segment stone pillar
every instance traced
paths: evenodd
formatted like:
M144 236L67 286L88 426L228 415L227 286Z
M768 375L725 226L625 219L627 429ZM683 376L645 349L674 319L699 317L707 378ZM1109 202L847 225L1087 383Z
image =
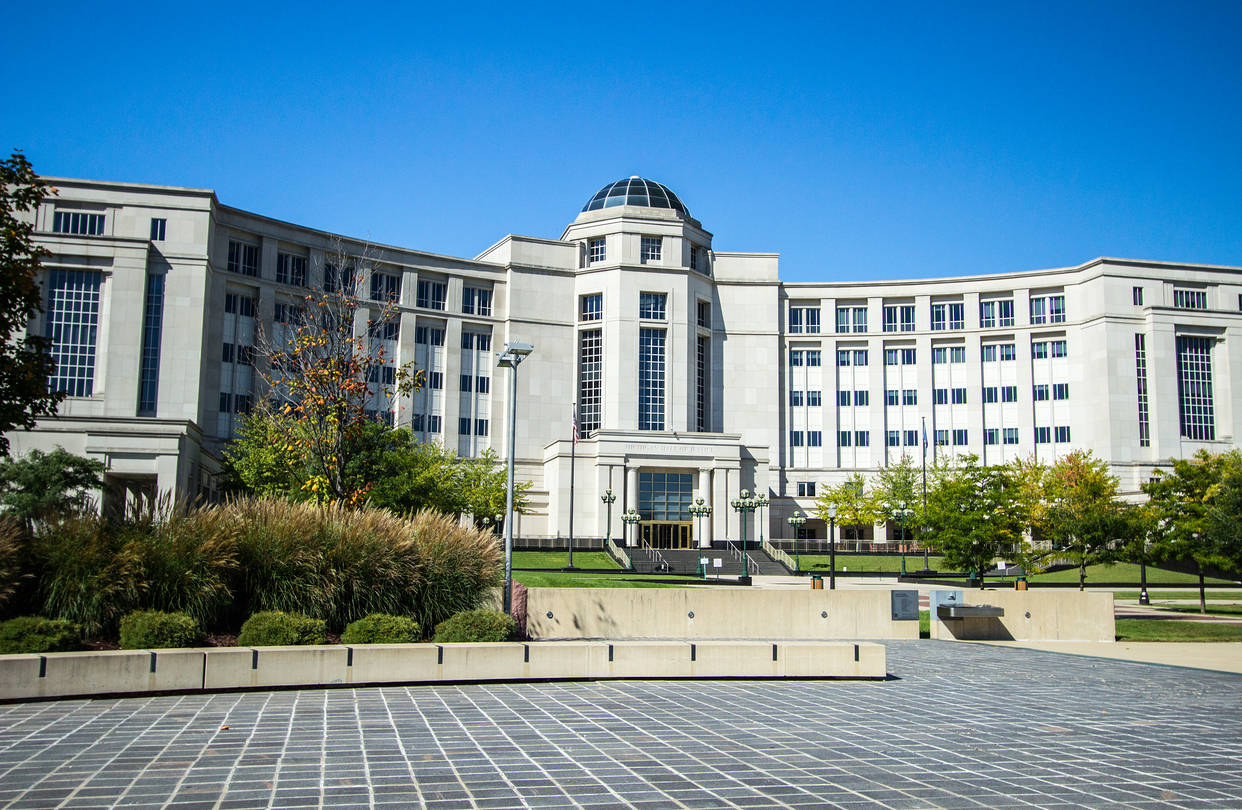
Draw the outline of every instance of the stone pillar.
M638 468L631 466L626 469L626 486L624 496L625 511L636 510L638 503ZM626 546L636 546L636 535L638 530L636 526L632 529L626 526Z
M701 520L703 536L699 538L699 544L701 548L710 548L713 537L713 522L715 509L712 485L712 469L703 467L699 472L699 480L698 485L699 495L704 498L705 504L712 506L712 512Z

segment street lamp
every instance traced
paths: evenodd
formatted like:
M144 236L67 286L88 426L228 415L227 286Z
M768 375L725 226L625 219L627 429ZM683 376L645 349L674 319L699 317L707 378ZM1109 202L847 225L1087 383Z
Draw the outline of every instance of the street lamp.
M829 533L830 547L830 590L835 589L835 517L837 516L838 508L836 504L828 504L826 511L830 521L830 529Z
M806 522L806 517L803 512L799 511L786 519L789 524L793 529L794 533L795 563L795 573L800 574L800 559L798 539L798 533Z
M750 585L749 558L747 551L746 528L746 514L754 511L758 506L757 500L747 489L742 489L737 497L730 501L730 505L738 512L740 516L743 563L742 583Z
M924 548L924 573L930 572L929 559L929 548L933 541L935 530L929 526L924 526L922 530L924 537L922 541Z
M504 351L497 355L497 363L499 367L508 367L510 371L508 457L507 464L506 505L504 530L505 546L505 562L503 592L503 611L512 617L512 570L514 471L516 432L517 369L521 362L532 353L534 348L531 344L515 341L510 341L505 344Z
M908 520L913 513L907 506L906 501L898 501L896 515L898 517L900 530L899 542L901 550L901 576L906 576L907 572L906 565L906 545L905 541L906 533L905 527Z
M617 497L609 487L601 496L601 501L605 504L607 519L607 525L606 534L608 543L611 543L611 508Z
M632 509L631 510L624 512L621 516L622 521L629 526L635 526L641 521L641 514ZM627 541L627 545L636 545L634 544Z
M770 502L767 493L756 493L754 497L756 509L761 511L766 509ZM758 519L758 530L760 547L764 541L764 524L766 515L760 515Z
M702 519L710 515L712 511L712 507L704 502L704 498L699 496L689 508L690 513L696 518L697 522L696 536L701 544L702 534ZM703 559L701 552L698 555L700 572L702 576L706 577L706 569L702 561Z

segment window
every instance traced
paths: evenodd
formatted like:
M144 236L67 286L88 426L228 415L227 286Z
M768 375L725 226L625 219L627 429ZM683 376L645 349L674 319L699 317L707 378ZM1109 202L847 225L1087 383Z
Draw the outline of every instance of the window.
M852 432L848 430L839 431L838 444L841 447L850 447L852 440Z
M1035 384L1033 387L1033 401L1047 401L1049 398L1049 384Z
M488 289L466 286L463 289L463 299L462 308L463 314L472 314L482 316L492 316L492 291Z
M996 344L985 344L981 346L981 358L983 362L995 362L997 358L997 349Z
M809 430L807 433L807 447L818 447L822 446L822 431L816 430Z
M145 293L140 371L138 414L152 416L156 414L162 327L163 304L165 285L165 274L148 274Z
M1011 343L1009 344L999 344L999 357L1000 361L1014 361L1016 358L1016 345Z
M913 348L901 349L901 365L916 365L916 349Z
M603 311L602 302L602 293L584 295L580 297L579 316L579 321L594 321L601 320Z
M229 272L255 277L259 276L258 269L259 251L257 246L236 241L230 241L228 247L228 253L227 268Z
M890 332L900 331L905 332L914 331L915 326L914 311L914 305L884 305L883 310L883 332Z
M606 261L606 240L602 237L588 240L588 263L595 263Z
M968 444L968 431L965 429L956 429L952 431L953 445L956 446L964 446Z
M488 419L475 419L475 429L474 436L487 436L489 427L488 423Z
M838 306L836 309L837 333L865 333L867 329L867 311L865 306Z
M1070 426L1056 426L1054 429L1054 435L1056 443L1067 443L1071 441L1070 434Z
M964 303L950 303L948 306L949 328L956 330L964 328Z
M898 406L900 403L900 398L899 391L895 389L888 389L885 393L885 404L888 406Z
M947 349L944 347L933 347L932 352L932 360L933 364L945 364L947 361Z
M903 432L904 440L904 445L908 447L918 445L918 430L906 430Z
M692 244L688 244L688 250L689 266L691 270L699 271L698 262L698 254L699 248Z
M420 433L424 431L425 419L424 415L419 413L411 415L411 432Z
M467 374L461 374L459 382L459 390L463 392L472 392L473 375Z
M641 236L641 263L646 264L660 262L662 250L662 237L656 236Z
M443 390L443 372L439 371L431 371L427 373L427 387L432 390Z
M900 446L900 430L890 430L886 432L886 446L891 447L896 447Z
M1007 386L1002 386L1000 390L1002 402L1017 402L1017 385L1009 385Z
M895 366L899 364L899 353L897 349L884 349L884 362L886 366Z
M1047 299L1044 297L1033 297L1029 299L1030 319L1030 324L1045 324L1047 321Z
M1145 348L1145 335L1141 333L1135 333L1135 347L1139 433L1140 447L1150 446L1151 441L1150 434L1146 355Z
M804 432L791 430L790 433L790 440L789 442L791 447L801 447L804 443Z
M711 346L711 337L699 335L696 342L696 431L705 432L709 430L711 421L710 416Z
M596 430L600 427L602 416L602 330L598 329L582 330L579 336L578 391L580 430L584 432Z
M355 290L354 277L354 268L351 266L343 268L331 263L325 265L324 280L324 291L331 293L339 293L343 295L353 295Z
M933 390L933 404L940 405L948 404L948 388L937 388Z
M791 349L789 352L790 367L800 367L804 365L804 355L802 351Z
M982 390L982 400L984 404L995 403L998 401L998 389L995 387L984 387Z
M482 333L463 331L461 338L463 349L477 349L480 351L490 351L491 337L490 333Z
M1202 310L1207 310L1207 295L1206 290L1181 288L1174 288L1174 307L1187 309Z
M789 403L791 407L799 407L804 405L804 391L792 390L790 392L790 401Z
M996 301L980 301L980 328L990 328L995 326L996 320Z
M1143 288L1140 286L1134 286L1132 289L1132 300L1134 305L1139 306L1143 306Z
M151 241L164 241L166 238L166 218L152 218L150 222L150 237Z
M1050 353L1052 358L1067 357L1067 342L1064 340L1055 340L1050 342Z
M806 364L809 367L821 367L821 350L815 349L813 350L805 350Z
M1069 397L1069 385L1066 383L1057 383L1052 385L1052 396L1053 400L1067 400Z
M965 404L967 401L967 389L963 387L961 388L953 388L951 392L952 404Z
M902 401L903 405L917 405L917 390L913 389L904 389L902 393Z
M1056 295L1048 297L1049 317L1049 322L1054 324L1059 323L1064 323L1066 318L1064 295Z
M816 306L791 306L789 314L789 333L799 333L816 334L820 332L820 309Z
M868 355L867 350L851 350L846 349L837 351L838 366L850 366L851 364L855 366L864 367L868 365Z
M104 235L105 215L66 211L55 211L53 219L53 232L57 233L77 235Z
M1006 445L1014 445L1018 444L1019 440L1018 428L1003 428L1003 443Z
M984 445L995 445L999 444L999 433L998 429L992 428L988 428L984 430Z
M856 447L869 447L869 431L863 430L856 430L854 435L855 443L854 441Z
M663 293L643 292L640 294L639 311L639 318L651 320L666 320L666 303L667 295Z
M426 326L416 326L415 331L415 343L432 346L444 346L445 329Z
M400 277L385 273L376 272L371 274L370 285L370 297L373 301L394 303L398 301L400 296Z
M490 392L490 378L485 376L478 376L476 379L475 389L478 394L486 394Z
M1212 338L1188 336L1176 336L1179 413L1182 437L1194 440L1214 440L1214 405L1212 387Z
M416 306L423 308L443 311L445 306L447 283L428 279L419 279L417 283Z
M438 434L442 432L441 422L442 416L435 414L429 414L427 417L427 433Z
M816 486L815 482L798 482L797 487L798 497L815 497L816 491Z
M950 347L950 362L954 364L961 364L966 362L966 351L965 346Z
M245 295L233 293L228 293L225 297L225 312L243 317L254 317L254 303L253 299Z
M665 333L663 329L640 328L638 383L639 417L639 430L664 431Z
M997 316L998 326L1003 327L1012 327L1014 324L1014 301L1010 299L997 300Z
M306 279L306 266L307 262L305 257L284 253L277 253L276 282L298 286L304 286Z
M839 406L850 406L852 402L852 392L848 390L842 390L838 392L838 402ZM798 397L801 401L801 392L791 392L799 395ZM802 404L800 402L794 404Z
M698 300L696 306L697 324L698 328L711 329L711 305L710 301Z
M384 366L371 366L368 372L368 382L375 384L381 384L389 386L394 385L396 381L396 371L395 367L383 365ZM463 375L463 379L465 386L462 390L469 391L469 378Z
M1046 341L1032 342L1032 359L1044 359L1048 357L1048 345Z
M854 406L867 406L869 403L869 391L865 390L858 390L854 392ZM812 392L817 394L819 392Z
M472 420L468 417L459 417L459 434L464 435L470 435L471 431L471 424Z
M932 304L930 321L932 331L942 331L946 329L947 325L947 304Z
M949 446L949 430L945 429L936 429L934 432L934 442L936 446Z
M1051 442L1051 428L1036 426L1035 429L1035 444L1047 444Z

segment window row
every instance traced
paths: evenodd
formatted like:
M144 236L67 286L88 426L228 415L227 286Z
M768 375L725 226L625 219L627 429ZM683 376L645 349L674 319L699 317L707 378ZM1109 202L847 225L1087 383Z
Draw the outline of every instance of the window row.
M1066 319L1064 294L1032 295L1029 300L1029 323L1034 325L1063 323ZM1015 326L1015 307L1013 298L982 299L979 303L979 324L981 328L1010 327ZM960 330L965 328L965 302L935 302L930 305L930 327L932 331ZM882 304L882 332L912 332L916 330L915 304ZM867 307L863 305L837 305L836 310L836 333L867 333ZM790 303L790 333L819 331L819 307ZM806 328L813 322L814 328Z

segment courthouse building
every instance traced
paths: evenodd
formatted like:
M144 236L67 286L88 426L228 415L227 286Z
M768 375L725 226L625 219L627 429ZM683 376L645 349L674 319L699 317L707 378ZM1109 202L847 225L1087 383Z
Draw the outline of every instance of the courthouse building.
M494 357L509 339L535 346L518 371L517 477L532 482L532 510L515 527L522 538L569 535L573 403L578 403L574 530L579 537L622 536L621 511L641 513L640 533L657 546L682 547L740 538L739 518L727 504L742 488L769 494L764 534L788 537L787 515L813 509L815 494L856 472L871 473L905 454L932 459L971 452L990 464L1033 454L1047 461L1079 447L1107 460L1130 493L1168 458L1237 447L1242 431L1242 268L1102 258L1067 268L919 280L783 283L777 253L724 251L672 190L633 176L593 193L558 239L507 235L470 260L391 246L368 246L376 267L360 295L397 300L398 320L384 336L394 364L412 362L427 373L423 389L394 403L391 419L466 456L491 448L507 455L508 373ZM215 495L222 449L258 396L251 346L292 317L306 291L333 285L338 236L225 206L208 190L56 178L58 193L36 212L37 242L47 248L45 313L30 328L53 339L57 371L51 384L68 392L57 417L11 435L15 454L58 446L106 462L115 492ZM688 508L697 496L714 508L700 528ZM609 516L599 496L610 488L618 496ZM805 532L823 538L823 523L811 519ZM347 250L365 247L345 236Z

